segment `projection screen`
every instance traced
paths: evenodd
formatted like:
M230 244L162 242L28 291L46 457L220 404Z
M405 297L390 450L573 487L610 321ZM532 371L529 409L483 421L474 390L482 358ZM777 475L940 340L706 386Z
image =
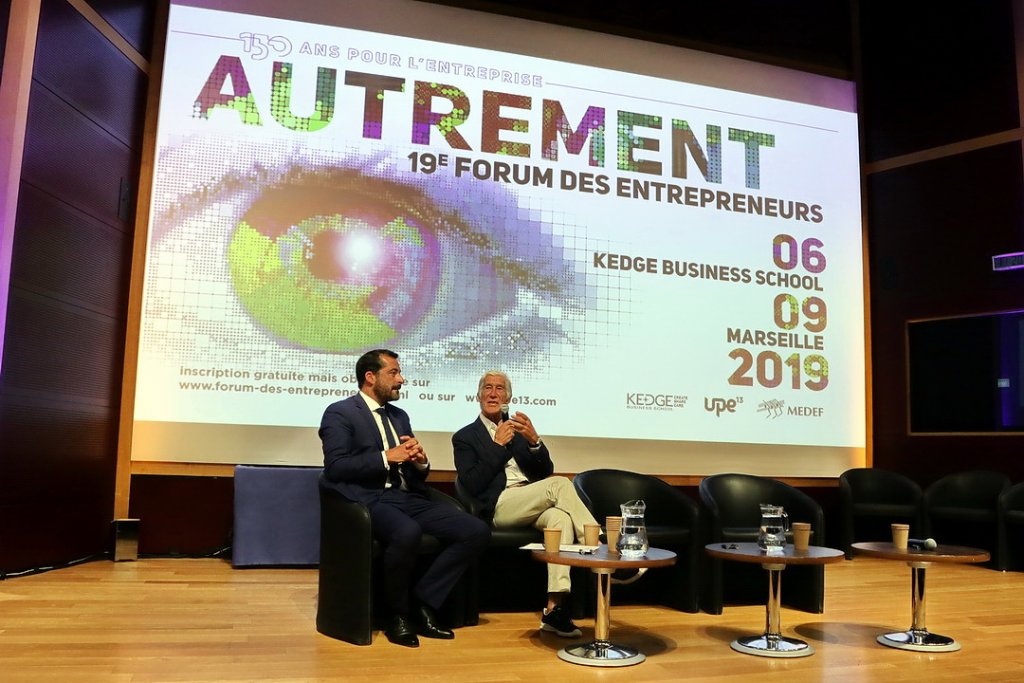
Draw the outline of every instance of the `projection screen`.
M413 1L334 2L171 2L161 82L136 373L132 460L199 463L320 464L316 429L325 406L355 392L354 362L363 351L384 346L398 352L407 382L401 400L436 469L453 469L450 434L479 415L474 395L481 372L498 367L513 378L513 408L530 415L562 472L610 466L665 475L742 471L775 476L829 477L865 462L865 342L860 175L854 86L845 81L657 44Z

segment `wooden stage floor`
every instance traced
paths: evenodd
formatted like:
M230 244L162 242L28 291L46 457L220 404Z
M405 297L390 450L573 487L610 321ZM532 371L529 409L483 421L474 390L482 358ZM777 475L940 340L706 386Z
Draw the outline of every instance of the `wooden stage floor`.
M149 559L118 563L99 561L0 582L0 681L72 683L375 681L462 682L678 681L915 683L1024 681L1024 573L1002 573L969 565L936 565L928 571L928 628L956 638L964 646L960 652L925 654L889 649L874 642L878 633L904 629L910 625L910 570L902 563L860 558L826 567L826 612L818 616L783 608L782 632L811 642L817 653L802 659L768 659L732 652L730 640L763 630L765 609L757 606L727 607L723 615L688 614L657 607L616 605L612 588L612 640L640 648L649 657L642 665L613 669L582 667L560 661L555 652L568 642L549 633L539 634L537 613L487 613L478 626L459 629L455 641L423 640L419 650L398 648L376 633L372 646L360 647L330 639L315 632L316 571L291 569L234 569L220 559ZM584 637L592 637L592 622L583 620Z

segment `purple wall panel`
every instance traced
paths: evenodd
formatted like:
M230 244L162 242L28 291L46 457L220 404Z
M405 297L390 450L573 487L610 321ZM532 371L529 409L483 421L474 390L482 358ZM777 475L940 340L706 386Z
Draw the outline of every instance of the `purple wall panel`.
M36 51L36 60L33 77L40 85L54 93L78 113L92 121L126 146L141 136L143 119L139 114L144 110L147 80L137 67L67 2L44 3Z
M153 28L156 0L90 0L89 4L98 13L130 44L145 57L149 58L152 51Z
M132 219L118 215L121 178L136 182L141 137L143 74L63 0L43 0L28 116L21 190L12 257L12 274L0 392L0 571L16 571L66 562L109 551L115 469Z

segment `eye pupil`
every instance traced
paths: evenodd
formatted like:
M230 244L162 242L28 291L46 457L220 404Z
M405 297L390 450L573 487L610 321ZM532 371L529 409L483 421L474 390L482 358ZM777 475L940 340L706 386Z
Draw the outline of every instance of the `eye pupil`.
M334 231L323 231L313 237L311 250L307 263L310 272L315 278L339 283L360 284L370 284L385 265L385 254L386 246L379 236L362 231L345 233Z

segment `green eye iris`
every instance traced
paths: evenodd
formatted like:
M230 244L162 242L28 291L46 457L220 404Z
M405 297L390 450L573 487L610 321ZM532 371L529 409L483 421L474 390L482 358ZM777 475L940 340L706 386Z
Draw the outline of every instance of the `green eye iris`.
M350 351L384 344L417 324L436 295L439 275L439 250L436 235L424 226L431 216L420 209L427 201L416 189L374 179L379 188L371 195L356 171L340 170L318 179L297 178L263 193L237 224L226 251L234 287L246 311L265 329L284 340L306 348L332 352Z

